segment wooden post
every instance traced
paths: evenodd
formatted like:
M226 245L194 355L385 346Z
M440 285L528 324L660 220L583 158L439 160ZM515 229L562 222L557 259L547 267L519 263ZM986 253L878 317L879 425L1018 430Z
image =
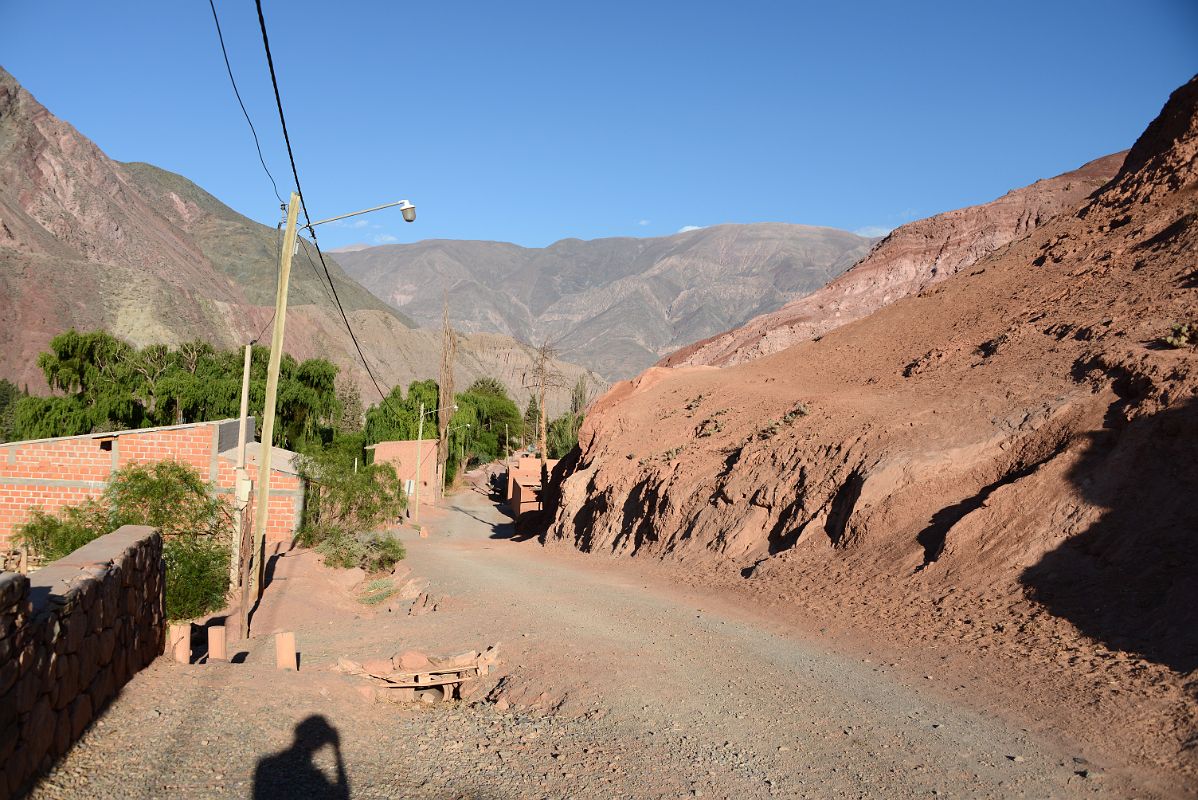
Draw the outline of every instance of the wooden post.
M207 629L208 643L208 661L227 661L226 630L224 626L209 626Z
M425 413L424 404L420 403L420 415L418 425L418 436L416 452L416 478L414 488L413 510L412 518L414 523L419 524L419 503L421 476L421 465L423 422Z
M298 662L296 648L296 641L294 632L278 632L276 636L276 669L298 671Z
M169 628L168 652L172 653L173 658L176 662L186 664L190 663L190 653L191 623L172 623Z

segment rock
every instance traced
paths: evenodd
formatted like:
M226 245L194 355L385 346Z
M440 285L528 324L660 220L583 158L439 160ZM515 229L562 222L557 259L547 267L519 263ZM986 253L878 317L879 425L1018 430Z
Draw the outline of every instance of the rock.
M391 662L396 670L407 672L413 672L431 668L433 665L427 655L419 651L414 650L410 650L394 655Z
M381 676L391 674L394 670L393 661L390 659L376 659L367 660L361 663L361 668L371 674Z

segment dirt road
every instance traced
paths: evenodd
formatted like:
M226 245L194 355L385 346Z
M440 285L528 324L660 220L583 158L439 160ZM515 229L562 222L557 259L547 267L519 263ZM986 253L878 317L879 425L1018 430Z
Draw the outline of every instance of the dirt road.
M819 640L782 635L733 606L701 601L643 569L512 539L508 519L482 495L466 490L447 499L448 508L428 514L429 538L405 534L409 564L439 607L425 616L339 608L313 619L313 591L282 578L273 584L266 602L305 608L306 622L296 627L304 667L298 674L274 672L270 638L252 640L243 664L180 666L161 660L137 678L33 796L342 796L365 797L961 797L1147 797L1151 792L1009 722L966 710L929 677L925 688L891 665L843 655ZM339 655L362 660L414 647L447 654L499 641L505 678L492 705L411 708L363 703L347 679L329 669ZM336 753L340 754L344 780L337 779Z

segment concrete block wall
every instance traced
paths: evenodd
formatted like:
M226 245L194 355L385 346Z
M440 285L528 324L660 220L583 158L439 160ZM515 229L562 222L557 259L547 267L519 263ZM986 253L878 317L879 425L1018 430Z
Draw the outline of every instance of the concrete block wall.
M0 800L18 796L80 737L84 730L129 679L164 650L165 583L161 536L154 529L142 526L125 526L28 575L0 572L0 761L4 770L0 786Z

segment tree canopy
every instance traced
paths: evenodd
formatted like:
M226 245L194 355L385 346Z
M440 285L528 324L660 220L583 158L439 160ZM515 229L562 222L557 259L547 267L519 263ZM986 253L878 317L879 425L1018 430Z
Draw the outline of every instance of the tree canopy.
M22 396L12 401L9 425L11 439L32 439L229 418L239 414L242 361L241 350L219 350L204 341L186 342L174 348L159 344L137 348L103 331L83 333L71 330L52 338L49 350L40 354L37 362L52 389L62 394L49 397ZM294 447L323 435L341 409L336 390L337 367L323 358L300 361L284 353L281 359L277 424L274 445ZM269 348L252 348L249 408L259 418L264 404Z

